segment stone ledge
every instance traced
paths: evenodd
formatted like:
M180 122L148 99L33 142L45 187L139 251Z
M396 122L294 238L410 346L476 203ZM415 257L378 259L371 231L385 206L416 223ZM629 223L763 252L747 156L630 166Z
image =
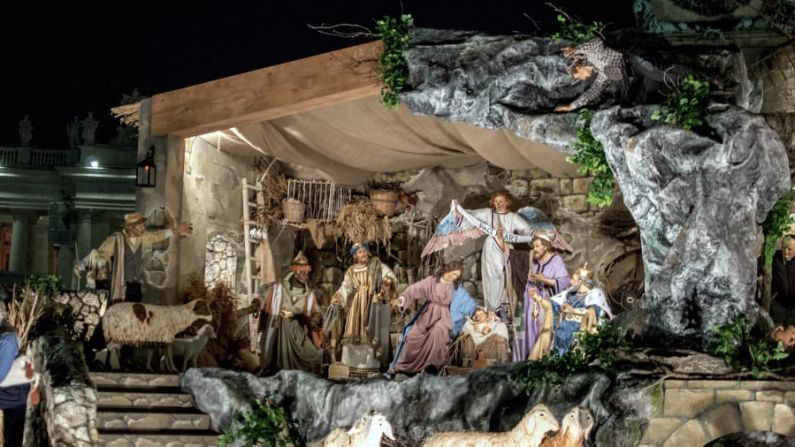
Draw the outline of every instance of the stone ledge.
M685 424L672 435L668 439L663 445L663 447L675 447L704 445L709 441L708 434L705 432L700 420L694 419Z
M677 429L681 427L686 420L677 418L652 418L641 440L641 444L660 445L674 433Z
M663 411L663 415L667 417L680 417L691 418L697 416L707 409L713 406L715 401L715 391L711 389L671 389L665 391Z

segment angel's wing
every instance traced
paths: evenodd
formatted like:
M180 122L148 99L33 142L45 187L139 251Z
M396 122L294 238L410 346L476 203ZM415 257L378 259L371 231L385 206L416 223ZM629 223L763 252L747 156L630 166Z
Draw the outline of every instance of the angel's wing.
M476 227L464 228L462 230L461 219L456 216L454 211L452 211L440 221L435 230L433 235L429 240L423 250L421 258L437 251L442 250L452 245L462 245L467 239L477 239L485 234Z
M517 214L528 223L535 234L542 234L551 240L552 245L555 250L572 253L573 249L558 231L550 219L540 210L531 206L526 206L518 210Z

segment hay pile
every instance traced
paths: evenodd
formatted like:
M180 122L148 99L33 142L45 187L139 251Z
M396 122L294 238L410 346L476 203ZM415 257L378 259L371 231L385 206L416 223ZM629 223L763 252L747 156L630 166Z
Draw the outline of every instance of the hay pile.
M287 185L287 180L284 174L281 166L276 159L272 159L265 157L260 157L255 159L254 166L257 178L261 185L264 201L264 203L259 203L257 209L255 219L260 227L267 228L270 224L281 220L283 214L281 204L282 200L286 197Z
M205 352L199 358L199 366L218 366L230 368L236 364L236 359L239 350L249 346L247 331L239 330L238 318L240 313L237 309L237 300L233 290L223 283L219 283L209 290L205 286L202 278L192 277L186 292L186 300L203 299L209 305L213 318L212 324L217 335L217 338L209 340ZM192 337L203 324L199 324L180 334L179 337Z
M368 198L346 205L341 209L336 221L335 228L335 237L342 240L344 243L349 245L358 243L373 242L379 243L385 247L389 247L392 235L391 226L387 219L379 217Z

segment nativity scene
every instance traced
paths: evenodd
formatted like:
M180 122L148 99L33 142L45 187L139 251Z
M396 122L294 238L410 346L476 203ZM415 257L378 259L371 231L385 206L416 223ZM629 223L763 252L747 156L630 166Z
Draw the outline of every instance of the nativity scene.
M156 377L180 370L171 383L190 396L190 414L225 445L240 445L256 423L267 424L270 435L258 445L454 446L735 445L758 431L774 439L795 440L795 376L788 269L795 252L790 169L795 133L786 131L795 107L768 102L768 90L791 84L792 77L759 82L764 63L743 52L743 43L668 40L663 12L640 0L644 30L595 30L569 34L574 19L561 11L561 33L554 36L490 36L482 33L414 28L411 15L385 22L405 37L399 60L406 75L392 110L382 106L377 70L376 60L352 67L351 61L395 50L388 38L275 67L281 76L238 75L228 82L163 93L113 112L141 126L140 147L153 148L161 181L112 241L76 262L75 274L92 278L86 289L54 294L75 352L98 378L130 373ZM242 98L237 85L259 85L275 94L220 111L194 98ZM791 46L773 50L774 59L792 74ZM333 77L320 87L296 89L293 81ZM745 17L746 9L725 7L720 17ZM99 404L99 419L106 418L117 407ZM677 31L702 26L683 17ZM107 440L114 430L102 429L92 434Z

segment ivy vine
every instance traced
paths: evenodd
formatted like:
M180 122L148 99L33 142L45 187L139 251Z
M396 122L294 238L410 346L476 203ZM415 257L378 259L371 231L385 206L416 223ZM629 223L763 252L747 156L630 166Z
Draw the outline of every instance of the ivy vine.
M409 72L407 63L404 54L408 46L410 32L414 27L413 17L409 14L403 14L399 18L389 17L376 21L376 27L377 33L383 42L383 51L379 58L379 62L382 68L383 80L384 85L381 92L383 105L388 108L397 108L400 103L400 95L408 79Z
M704 124L703 118L706 112L707 102L709 91L709 83L690 74L672 87L666 98L665 104L652 114L651 119L657 121L662 121L666 124L678 126L687 131L701 129Z
M607 162L603 146L592 134L590 127L594 111L589 109L581 109L578 113L576 136L574 144L575 154L566 158L568 162L579 164L577 171L582 174L591 175L593 179L587 197L588 202L599 207L605 207L612 204L614 180L613 173Z
M523 383L528 394L537 386L548 386L560 384L567 377L577 374L592 371L595 363L604 370L612 370L616 352L628 351L630 347L620 327L609 322L600 326L598 333L592 334L585 332L576 332L574 346L567 353L560 355L554 353L537 361L528 362L521 370L519 379Z
M602 22L596 21L586 24L582 23L559 10L556 19L560 29L551 36L554 40L563 40L568 41L576 45L589 41L601 34L605 26Z
M257 402L252 410L245 413L233 422L229 428L218 438L218 444L223 447L231 445L237 441L241 441L240 445L247 447L263 446L274 447L297 447L301 445L295 424L288 421L283 408L272 405L268 402Z
M780 362L789 356L781 342L773 342L761 337L753 337L750 323L745 317L739 316L733 321L714 329L715 337L711 350L715 354L721 356L729 367L736 371L750 371L754 378L759 378L763 372L774 371L780 368Z
M788 230L795 221L790 215L790 209L792 198L792 192L788 191L782 196L778 200L768 214L763 224L764 242L764 260L766 268L771 268L773 257L775 253L777 243L786 230Z

